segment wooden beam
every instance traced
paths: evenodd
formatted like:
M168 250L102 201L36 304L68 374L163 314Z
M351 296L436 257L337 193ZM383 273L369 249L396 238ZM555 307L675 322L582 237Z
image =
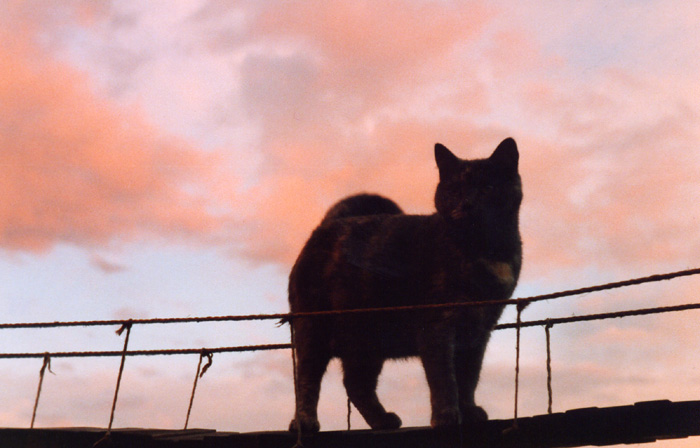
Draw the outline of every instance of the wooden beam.
M301 439L305 448L423 448L428 447L443 448L525 448L543 448L576 447L591 445L604 446L609 445L652 442L656 440L700 436L700 401L674 402L663 400L618 407L577 409L566 412L519 418L515 429L512 420L493 420L457 429L440 431L423 427L384 431L359 430L323 432ZM296 442L296 435L285 431L242 433L221 432L205 429L173 430L145 429L114 429L109 441L113 447L167 448L292 448ZM105 435L105 430L97 428L54 428L32 429L0 428L0 448L28 447L45 448L63 447L90 448Z

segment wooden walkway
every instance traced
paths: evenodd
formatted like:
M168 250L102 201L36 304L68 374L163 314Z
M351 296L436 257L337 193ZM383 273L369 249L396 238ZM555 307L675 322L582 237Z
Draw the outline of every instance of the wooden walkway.
M536 448L577 447L591 445L603 446L621 444L653 442L659 439L683 438L700 435L700 401L671 402L663 400L618 407L577 409L565 412L518 419L518 428L513 430L513 420L491 420L460 431L438 431L427 428L406 428L393 431L380 431L362 430L321 432L313 436L304 437L302 441L305 448L393 448L457 447L470 448ZM292 448L296 442L296 435L285 431L246 433L219 432L205 429L175 430L133 429L115 429L108 440L101 443L99 447L182 448ZM90 448L105 435L105 430L96 428L67 428L33 429L0 428L0 448Z

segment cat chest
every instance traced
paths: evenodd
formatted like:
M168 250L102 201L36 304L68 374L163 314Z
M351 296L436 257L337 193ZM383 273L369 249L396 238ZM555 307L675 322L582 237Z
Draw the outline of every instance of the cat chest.
M480 258L472 262L465 261L460 272L461 284L458 288L469 296L471 300L501 300L509 298L514 290L519 276L519 264L498 260L499 261Z
M517 279L517 275L511 263L500 261L495 261L480 259L479 261L491 275L498 284L503 288L511 290L514 289Z

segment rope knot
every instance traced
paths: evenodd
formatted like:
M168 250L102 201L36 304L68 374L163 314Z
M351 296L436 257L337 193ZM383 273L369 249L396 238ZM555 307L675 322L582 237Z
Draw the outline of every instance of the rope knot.
M133 320L129 320L125 322L124 322L121 327L117 330L116 329L116 334L119 336L123 335L122 334L125 330L130 331L131 328L133 324Z
M210 368L213 362L213 353L209 352L208 350L203 348L200 354L200 360L206 357L207 361L205 365L203 366L199 375L200 379L204 375L206 371Z

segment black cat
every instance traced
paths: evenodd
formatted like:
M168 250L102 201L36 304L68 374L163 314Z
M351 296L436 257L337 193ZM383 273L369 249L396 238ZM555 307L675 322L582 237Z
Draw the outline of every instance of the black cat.
M428 215L405 215L393 201L376 195L351 196L334 205L306 243L289 276L289 299L291 312L378 308L413 305L500 300L510 298L518 279L522 260L518 218L522 195L516 143L510 138L503 141L488 159L461 160L440 144L436 144L435 153L440 179L435 195L436 214ZM377 380L385 360L418 356L422 361L430 391L432 412L431 425L437 427L456 425L463 421L487 419L486 412L475 404L474 397L486 345L503 309L502 305L444 309L396 311L295 318L291 320L296 348L296 413L289 430L318 431L317 407L322 377L331 358L340 357L344 374L344 384L350 399L373 429L399 428L402 422L396 414L385 411L376 394Z

